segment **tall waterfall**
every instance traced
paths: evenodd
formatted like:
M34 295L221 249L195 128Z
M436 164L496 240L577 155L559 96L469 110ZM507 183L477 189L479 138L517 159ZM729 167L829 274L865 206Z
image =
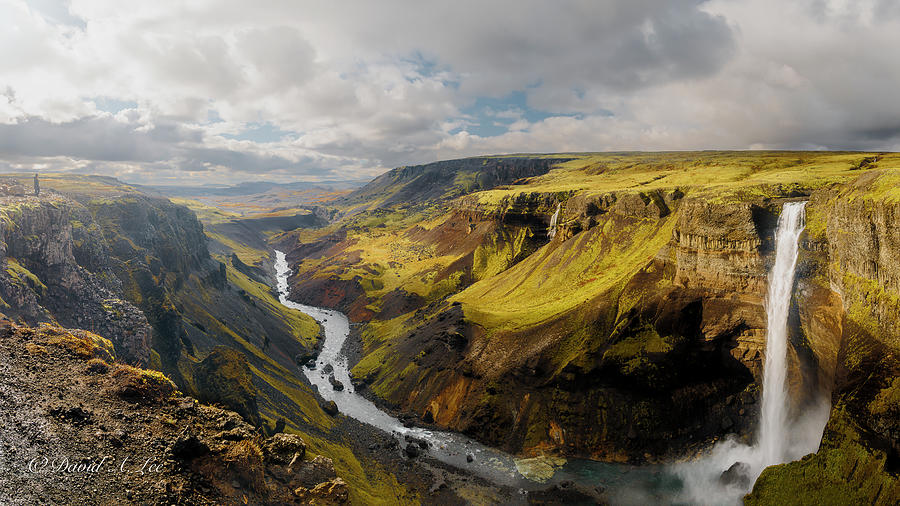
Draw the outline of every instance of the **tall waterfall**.
M798 253L799 237L805 226L804 202L791 202L784 205L778 224L775 237L776 245L776 259L769 276L766 304L767 318L767 331L765 361L763 372L763 393L759 435L757 444L761 461L766 465L784 462L789 441L787 418L789 402L786 386L788 329L787 324Z
M561 203L558 203L555 213L552 215L551 220L549 225L548 236L551 240L555 237L557 229L558 220L561 209Z
M763 470L768 466L796 460L809 453L817 451L830 409L827 393L821 392L817 402L804 406L801 412L789 419L791 401L786 385L788 366L788 318L799 248L799 238L805 226L805 202L790 202L783 206L775 234L776 249L775 262L769 274L766 302L767 332L759 431L754 446L749 446L729 438L720 442L704 457L693 462L677 465L675 471L684 483L683 501L696 504L738 504L742 496L749 491ZM722 479L725 471L731 474L730 479Z

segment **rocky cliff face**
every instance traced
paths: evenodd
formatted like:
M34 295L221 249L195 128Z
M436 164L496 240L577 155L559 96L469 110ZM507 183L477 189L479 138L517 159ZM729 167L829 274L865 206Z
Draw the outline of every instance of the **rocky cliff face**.
M838 496L849 503L870 504L894 504L900 501L900 482L897 478L900 461L900 383L897 379L900 369L897 317L900 310L897 259L900 254L900 207L896 202L872 197L867 184L872 176L862 176L852 187L814 194L809 205L814 206L805 267L807 277L802 280L798 306L804 307L802 323L819 365L819 372L832 390L832 409L819 452L800 461L770 468L765 471L748 497L750 504L770 504L801 495L808 504L817 504Z
M101 231L85 207L70 199L57 195L49 198L20 197L3 199L0 225L0 252L5 268L0 274L0 296L4 312L28 322L57 321L61 324L91 329L109 336L125 360L138 363L147 363L149 359L151 329L143 313L124 298L122 283L112 271Z
M246 274L211 257L202 226L192 211L164 200L128 191L120 194L75 194L68 196L46 191L41 197L3 197L0 203L0 311L27 323L52 322L91 330L108 335L122 360L167 372L183 390L196 396L204 394L195 382L195 372L200 372L200 387L210 387L210 375L194 365L219 345L239 349L258 370L273 366L295 389L297 381L290 372L296 356L308 353L318 336L318 327L313 320L296 315L283 315L268 288L248 278ZM255 423L262 423L256 401L258 385L268 389L259 402L274 419L289 417L297 408L283 402L269 403L269 398L282 395L254 376L252 381L226 375L212 382L209 398L240 411ZM297 402L316 406L311 393L298 394Z
M761 206L745 203L715 205L702 200L687 202L680 210L672 246L675 250L675 284L692 293L702 302L702 319L699 327L705 341L711 342L725 338L733 343L730 353L752 371L757 380L761 380L762 356L765 345L766 313L763 305L767 284L767 256L771 251L771 244L775 226L775 218L771 210Z

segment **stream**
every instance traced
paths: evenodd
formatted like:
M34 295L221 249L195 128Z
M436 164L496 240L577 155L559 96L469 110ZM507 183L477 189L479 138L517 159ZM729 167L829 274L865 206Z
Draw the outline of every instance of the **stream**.
M664 465L633 466L581 459L541 458L521 458L479 443L461 434L414 427L404 427L400 420L381 410L374 403L355 392L351 381L347 359L341 351L350 331L350 324L347 316L338 311L299 304L287 299L290 270L283 251L275 251L279 300L287 307L306 313L322 325L326 336L314 370L302 366L303 373L325 401L334 401L342 414L375 427L396 437L405 446L408 437L428 442L427 449L422 451L430 457L496 484L524 491L546 489L556 484L570 482L586 488L602 487L607 498L618 504L660 504L673 503L682 484ZM322 371L328 364L332 365L334 378L343 384L343 390L334 390L328 374Z

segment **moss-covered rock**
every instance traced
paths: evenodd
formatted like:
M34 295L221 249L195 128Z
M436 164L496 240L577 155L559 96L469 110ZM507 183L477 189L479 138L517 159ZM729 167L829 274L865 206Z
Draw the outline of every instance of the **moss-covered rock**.
M768 468L764 471L745 500L745 504L754 505L789 504L808 505L844 505L857 504L892 505L900 502L900 479L897 475L896 462L892 462L896 457L873 445L878 443L867 438L865 430L857 424L844 406L839 405L834 408L826 429L822 445L817 453L808 455L801 460Z
M252 382L253 376L244 355L233 349L225 347L216 347L201 361L195 367L193 376L202 401L212 403L220 404L238 413L255 426L259 426L261 422L257 400L257 391Z

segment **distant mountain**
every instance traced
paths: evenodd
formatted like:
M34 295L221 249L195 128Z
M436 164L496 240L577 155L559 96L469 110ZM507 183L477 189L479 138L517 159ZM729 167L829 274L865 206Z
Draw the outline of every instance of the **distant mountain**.
M260 181L256 182L245 182L230 186L212 185L198 185L194 186L176 185L153 185L139 186L142 188L168 196L177 197L226 196L224 197L251 195L269 192L274 190L285 191L301 191L318 189L331 191L352 189L362 186L365 182L351 181L294 182L290 183L279 183L268 181Z
M476 157L435 162L422 165L400 167L384 173L365 185L342 198L340 203L347 206L359 206L367 209L397 205L407 205L446 200L470 193L516 182L520 180L545 174L555 165L572 159L572 156L515 155L498 157Z

